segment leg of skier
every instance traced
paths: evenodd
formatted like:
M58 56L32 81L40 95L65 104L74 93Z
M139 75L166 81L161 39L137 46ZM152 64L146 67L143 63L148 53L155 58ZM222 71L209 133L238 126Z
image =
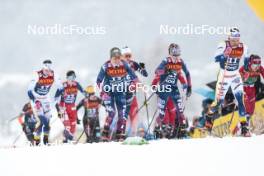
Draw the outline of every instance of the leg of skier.
M137 132L137 113L138 105L136 96L133 96L133 100L132 101L130 110L129 114L131 125L132 136L135 136Z
M104 141L108 141L109 139L109 135L110 127L112 123L116 113L114 98L114 96L109 94L104 93L106 94L103 96L103 100L105 107L106 111L108 115L106 118L102 134L102 140Z
M124 140L126 136L125 134L126 130L126 123L127 119L126 112L126 98L124 94L122 93L118 93L115 98L115 101L118 114L118 118L116 136L117 140L120 141Z
M89 142L90 140L90 131L89 124L89 120L87 116L84 116L83 119L83 127L86 137L86 142Z
M223 70L221 70L218 75L218 77L216 87L216 92L215 101L212 105L213 111L217 111L219 107L219 106L223 106L224 100L227 92L232 83L232 79L228 77L226 77L224 73L226 72Z
M73 140L75 132L76 132L77 117L77 113L76 108L74 104L66 104L66 112L68 116L69 124L69 130L70 134L68 138L68 140L71 140L69 141Z
M129 129L128 131L130 135L132 132L132 125L134 118L132 115L131 108L134 97L133 93L131 92L127 92L126 95L126 117L129 117L130 125L128 129Z
M167 102L169 98L169 93L159 93L158 98L158 112L159 114L156 120L156 125L154 129L154 133L155 139L163 138L164 136L163 137L163 132L162 132L165 127L165 124L163 122L165 114L165 113Z
M32 103L33 111L37 119L37 121L34 137L35 145L39 145L40 143L41 136L43 129L43 119L45 119L45 118L44 114L45 115L42 103L40 102L42 101L37 100L36 99L34 103Z
M52 116L51 111L51 102L49 98L50 97L47 97L41 101L43 109L44 115L42 118L43 130L44 135L43 140L43 142L45 145L48 144L49 140L50 126L50 120Z
M173 101L176 108L176 115L177 119L174 121L176 121L175 128L175 134L177 138L186 138L187 136L187 132L186 127L187 129L186 119L184 115L184 106L182 102L182 100L179 94L175 94L172 98Z
M246 116L245 107L243 101L243 85L242 80L240 76L238 76L234 79L233 80L231 86L233 92L238 104L238 107L240 119L241 131L241 135L246 136L244 137L249 137L250 135L248 127L248 122Z
M94 123L93 132L93 141L95 142L99 142L100 136L100 128L99 117L98 116L93 119L94 120L93 125Z
M246 112L248 116L248 118L249 118L253 115L255 107L256 97L256 90L255 86L244 86L244 101ZM246 119L249 121L251 119Z

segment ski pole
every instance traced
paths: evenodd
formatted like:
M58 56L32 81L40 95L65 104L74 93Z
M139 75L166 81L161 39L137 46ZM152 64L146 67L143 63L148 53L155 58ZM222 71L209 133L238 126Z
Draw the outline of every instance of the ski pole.
M143 104L138 108L135 114L138 114L139 112L140 111L144 108L153 96L155 93L154 91L149 97L145 99Z
M77 139L75 144L78 144L80 140L85 132L85 128Z
M154 113L153 115L150 123L148 123L147 134L151 133L150 132L150 128L153 122L155 117L158 110L158 108L157 108Z
M148 104L146 102L145 108L146 106L147 119L148 125L149 123L149 115ZM147 97L145 91L144 93L145 103L147 99Z
M12 144L13 147L20 138L24 132L23 130L15 139Z

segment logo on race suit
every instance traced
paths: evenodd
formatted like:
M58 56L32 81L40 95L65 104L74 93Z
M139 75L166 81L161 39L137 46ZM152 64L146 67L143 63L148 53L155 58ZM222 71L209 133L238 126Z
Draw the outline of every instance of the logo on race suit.
M54 82L54 76L53 72L49 75L48 76L44 76L43 71L39 71L38 73L39 77L38 83L39 85L48 86L53 84Z
M230 58L241 58L243 54L244 50L243 44L241 42L238 47L234 48L233 47L229 55ZM226 46L229 47L230 47L230 42L228 41L226 41Z
M64 83L64 90L66 95L73 94L77 94L78 92L77 84L74 83L73 85L69 85L68 83Z
M124 66L119 66L117 67L111 67L107 68L107 75L113 77L123 77L127 75L127 72Z
M168 70L172 70L177 72L182 70L182 64L181 59L177 59L174 63L171 57L168 57L167 60L166 69Z
M182 64L180 63L169 63L166 65L166 69L169 70L180 71L182 68Z
M97 108L95 109L99 108L100 104L101 103L97 100L85 100L84 104L85 108L90 109Z

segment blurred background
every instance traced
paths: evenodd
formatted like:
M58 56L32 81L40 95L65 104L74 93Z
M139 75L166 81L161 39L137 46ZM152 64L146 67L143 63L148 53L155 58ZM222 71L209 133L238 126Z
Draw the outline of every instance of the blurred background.
M243 41L249 48L250 53L254 53L264 57L263 45L264 41L264 22L256 14L254 7L247 0L205 0L201 1L191 0L153 0L149 1L135 0L131 1L117 0L110 1L106 0L50 0L40 1L26 0L22 1L18 0L0 0L0 88L0 145L5 139L18 134L18 126L10 128L5 121L19 114L23 105L28 101L27 94L27 87L35 71L41 68L42 61L46 58L53 59L53 68L64 81L67 70L72 69L76 71L78 80L84 87L95 82L100 67L109 57L109 49L115 46L129 46L132 50L136 61L145 62L150 77L141 80L146 84L150 84L153 78L155 69L164 57L168 55L167 51L169 43L174 42L180 45L182 50L182 57L190 70L194 90L201 87L205 87L205 83L215 80L217 74L218 66L214 61L214 53L218 43L226 39L226 34L216 34L212 35L208 33L198 35L192 34L160 34L160 25L167 25L172 27L190 25L199 26L206 25L215 27L220 26L236 26L240 29ZM28 32L29 25L50 26L59 24L63 26L72 25L83 27L104 27L105 34L87 35L81 35L77 34L69 35L60 34L48 35L33 34ZM194 92L186 104L186 114L189 119L200 114L202 97ZM153 98L150 105L151 113L156 109L155 98ZM143 93L139 93L139 104L142 104ZM140 114L140 118L145 118L144 109Z

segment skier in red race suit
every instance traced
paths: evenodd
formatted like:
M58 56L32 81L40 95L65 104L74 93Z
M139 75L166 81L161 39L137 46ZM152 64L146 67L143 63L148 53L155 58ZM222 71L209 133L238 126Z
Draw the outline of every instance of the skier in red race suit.
M255 84L259 77L262 76L264 79L264 69L262 65L261 67L261 58L257 55L251 55L248 60L248 62L245 62L244 66L241 67L239 71L241 75L244 85L244 101L246 112L247 113L249 118L253 115L255 109L256 95L256 89Z
M126 96L126 113L128 118L129 116L130 124L130 128L132 135L135 135L137 127L137 114L138 106L136 94L135 90L134 92L127 91ZM132 52L130 48L126 46L127 47L122 48L122 52L123 60L125 60L129 65L134 72L139 72L142 76L147 77L148 75L148 74L145 68L145 64L143 63L138 63L132 59ZM129 85L131 81L132 81L129 75L127 75L127 81Z
M56 105L56 106L59 116L63 122L65 129L63 134L64 136L64 142L72 141L73 140L76 129L77 119L77 115L76 104L75 104L78 92L79 90L84 95L84 91L80 84L76 81L75 82L76 76L75 72L71 70L72 71L68 71L66 75L67 79L68 80L63 83L63 89L56 91L56 96L57 98L59 94L61 97L60 103Z

